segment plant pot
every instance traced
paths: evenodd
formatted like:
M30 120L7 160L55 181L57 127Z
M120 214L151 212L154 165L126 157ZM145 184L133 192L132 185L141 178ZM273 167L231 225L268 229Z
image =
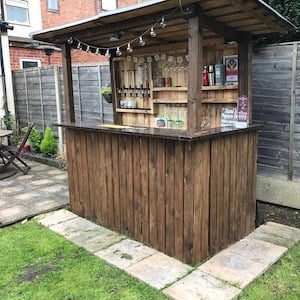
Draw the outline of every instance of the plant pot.
M103 97L106 102L111 103L112 103L112 94L103 94Z
M30 145L26 145L24 146L22 151L26 153L29 153L30 151Z

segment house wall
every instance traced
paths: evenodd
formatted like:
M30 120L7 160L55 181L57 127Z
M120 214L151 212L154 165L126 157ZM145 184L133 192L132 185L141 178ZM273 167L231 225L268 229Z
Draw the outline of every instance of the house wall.
M9 36L20 37L25 37L29 38L31 33L35 31L38 31L42 29L42 20L41 9L40 0L30 0L28 2L29 24L21 24L8 21L10 24L14 26L13 30L9 31ZM6 17L5 15L5 19L7 19Z

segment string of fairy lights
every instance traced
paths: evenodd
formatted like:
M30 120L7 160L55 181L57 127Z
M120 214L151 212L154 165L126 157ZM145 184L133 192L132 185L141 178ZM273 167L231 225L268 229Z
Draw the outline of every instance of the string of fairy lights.
M134 44L137 42L143 48L146 44L146 37L155 38L158 36L156 31L158 27L164 29L167 25L167 19L171 17L179 9L177 6L170 14L163 16L143 32L136 37L129 41L125 43L112 47L99 47L92 45L88 44L77 38L72 36L67 39L67 43L75 48L75 49L84 51L88 53L93 53L97 55L102 55L105 51L105 55L108 59L112 53L115 53L117 57L122 55L124 50L126 50L128 54L132 54L134 50ZM182 12L182 7L180 7L180 8Z

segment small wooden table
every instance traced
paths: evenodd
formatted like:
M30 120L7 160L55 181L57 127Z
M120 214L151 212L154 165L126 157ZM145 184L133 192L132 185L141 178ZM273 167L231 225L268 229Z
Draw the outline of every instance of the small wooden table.
M16 169L11 167L6 167L8 168L0 168L0 180L3 179L10 177L16 174L17 170ZM0 133L0 137L1 139L9 136L14 133L13 132L12 130L2 130L1 128ZM1 151L1 143L0 146L0 160L1 158L0 164L5 162L4 161Z

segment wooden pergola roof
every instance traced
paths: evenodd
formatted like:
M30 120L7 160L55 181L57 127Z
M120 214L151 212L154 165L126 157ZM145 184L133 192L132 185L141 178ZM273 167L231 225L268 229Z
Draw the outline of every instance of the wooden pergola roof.
M44 30L33 35L34 39L57 44L62 44L66 42L70 36L74 37L87 44L102 48L111 48L115 47L121 43L126 44L145 32L149 27L157 22L164 16L168 25L164 29L156 25L157 38L147 40L147 46L157 46L161 44L170 44L188 41L188 18L192 16L201 16L201 25L204 29L204 39L214 39L222 36L232 40L237 40L246 33L254 36L276 32L286 33L290 29L295 26L261 0L170 0L166 1L160 0L152 0L139 4L116 10L105 12L90 18L57 27ZM110 41L110 36L115 32L120 30L124 33L120 41L114 42ZM136 49L140 45L135 45Z

